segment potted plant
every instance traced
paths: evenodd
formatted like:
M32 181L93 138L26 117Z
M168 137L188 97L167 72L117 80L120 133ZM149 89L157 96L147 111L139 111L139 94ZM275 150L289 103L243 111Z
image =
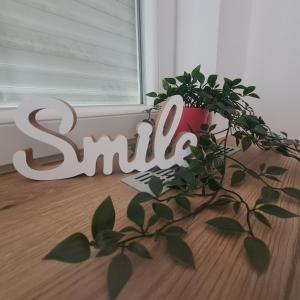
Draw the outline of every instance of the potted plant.
M203 104L206 98L211 95L211 90L217 91L219 86L216 82L217 76L212 74L205 83L205 75L201 71L201 66L199 65L190 73L184 72L184 74L173 78L164 78L162 81L162 86L165 92L161 93L151 92L146 95L155 98L154 104L156 105L164 101L169 97L174 95L178 95L182 96L185 105L183 111L181 119L176 134L186 131L190 131L195 133L199 133L202 124L210 124L210 117L209 110L205 108Z
M221 216L206 220L206 224L226 237L230 233L234 233L243 240L243 249L248 262L257 275L261 275L267 270L271 260L271 254L268 246L255 229L259 226L266 226L271 229L272 217L287 219L299 216L287 210L279 199L284 195L296 200L300 200L300 190L294 186L286 186L280 182L281 178L288 170L282 166L268 165L263 162L256 168L252 169L238 159L227 155L226 151L220 151L220 143L228 144L229 133L235 138L236 144L242 146L243 151L247 151L252 145L264 151L271 151L299 162L300 158L299 140L290 140L285 132L275 134L260 116L256 116L246 97L259 98L254 92L255 87L242 85L240 79L231 80L226 78L221 89L217 83L217 75L209 75L207 82L198 67L191 74L185 73L180 79L185 87L179 88L174 80L163 81L168 94L149 94L156 98L156 103L164 101L169 96L181 93L187 103L224 116L228 122L224 139L220 142L216 138L213 125L203 124L197 147L191 147L193 159L189 160L188 168L178 168L172 181L165 183L153 176L149 183L150 193L140 192L131 199L127 208L128 226L121 228L115 226L115 211L112 199L108 197L99 205L92 218L90 235L76 233L68 237L49 252L45 259L74 263L85 261L91 256L91 248L97 257L112 257L107 274L107 280L110 299L115 299L130 278L133 272L132 261L136 255L144 259L152 259L151 253L143 244L143 240L162 241L171 259L185 267L195 269L195 263L192 251L183 238L188 233L179 225L185 220L196 217L207 210L217 208L221 210ZM245 184L250 176L256 181L261 194L255 203L250 203L236 188ZM232 208L236 216L223 216L228 206ZM164 184L172 190L169 194L163 195ZM214 162L221 157L223 163L215 168ZM195 77L200 84L195 87ZM145 203L152 205L145 209Z

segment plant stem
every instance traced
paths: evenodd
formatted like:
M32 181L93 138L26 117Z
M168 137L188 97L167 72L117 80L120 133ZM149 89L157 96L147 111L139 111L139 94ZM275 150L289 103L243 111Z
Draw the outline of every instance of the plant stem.
M244 204L247 210L247 217L246 217L248 229L249 229L249 234L254 237L254 235L251 224L250 219L251 214L251 210L248 204L239 194L234 191L227 189L223 187L221 189L229 193L233 194L237 197L239 198L240 202Z
M253 173L258 177L254 177L264 183L265 185L275 190L281 190L282 188L273 187L273 186L268 183L262 178L261 179L261 175L252 170L250 171ZM247 171L250 170L249 168L239 161L233 158L234 157L227 156L227 158L232 160L233 161L237 163L241 166Z
M169 226L189 218L193 216L195 216L201 213L204 209L208 207L211 202L215 199L218 193L219 192L215 192L211 198L207 201L195 209L194 211L187 214L182 217L173 220L165 224L158 229L154 232L152 233L148 233L137 235L121 241L117 244L124 247L125 243L138 239L143 238L151 238L155 236L157 232L158 233L161 232L166 228Z

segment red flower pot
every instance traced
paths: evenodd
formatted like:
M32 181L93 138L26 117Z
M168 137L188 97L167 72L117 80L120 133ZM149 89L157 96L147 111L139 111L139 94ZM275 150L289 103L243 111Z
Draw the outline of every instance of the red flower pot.
M199 133L201 124L209 124L209 126L211 121L210 119L210 115L208 110L200 108L183 108L183 111L180 122L176 131L175 135L177 135L182 132L190 132Z

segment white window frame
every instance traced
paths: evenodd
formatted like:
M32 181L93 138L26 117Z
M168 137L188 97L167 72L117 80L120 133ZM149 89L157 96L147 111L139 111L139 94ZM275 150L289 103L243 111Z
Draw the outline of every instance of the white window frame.
M140 28L137 27L137 34L138 40L137 45L139 56L139 78L140 82L139 87L140 91L139 92L141 99L141 104L133 105L120 105L116 106L112 105L82 105L74 106L78 118L82 118L113 115L119 115L131 113L137 113L142 112L153 104L153 99L145 96L146 92L157 90L158 86L158 65L157 42L157 0L152 1L142 0L135 0L136 4L136 12L137 22ZM14 114L15 108L0 108L0 124L9 124L14 122ZM55 113L47 111L40 114L39 119L40 121L59 119Z
M111 106L84 106L74 107L77 114L78 120L77 126L83 127L72 135L72 139L80 148L82 138L84 134L93 135L97 137L108 134L113 137L119 134L123 134L129 137L133 137L135 133L135 125L145 118L145 110L153 105L153 99L145 96L146 92L158 90L159 75L158 72L158 51L157 38L158 0L135 0L140 3L135 7L141 11L136 13L140 26L138 35L140 40L138 44L141 62L139 65L142 66L140 71L142 80L139 85L140 86L141 104L137 105ZM9 108L0 109L0 147L0 166L11 164L13 153L18 150L27 148L32 146L36 157L48 156L58 154L52 149L48 149L46 145L42 145L22 134L16 127L14 120L14 113L15 109ZM40 113L38 118L44 126L56 127L60 118L55 112L48 111L44 111ZM107 131L107 123L111 120L109 127L109 134ZM5 140L5 144L1 142Z

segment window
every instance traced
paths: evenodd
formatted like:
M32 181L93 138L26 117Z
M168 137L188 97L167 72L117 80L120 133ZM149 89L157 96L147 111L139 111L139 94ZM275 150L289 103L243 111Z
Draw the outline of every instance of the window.
M139 20L139 1L130 0L5 0L0 0L1 7L0 14L0 108L14 108L22 101L28 99L36 100L58 98L65 100L75 106L106 105L132 105L141 104L141 78Z
M157 26L160 12L157 0L12 0L0 0L0 140L7 141L0 146L0 166L11 164L13 154L20 149L32 148L34 158L57 155L58 150L25 135L14 124L14 112L19 103L27 99L37 100L57 97L65 100L75 106L78 119L77 125L69 136L78 147L82 149L82 138L89 135L98 138L103 135L114 137L121 133L131 139L136 134L136 125L146 117L144 110L152 103L152 98L143 100L141 94L158 89L159 76L158 59L158 33ZM60 122L60 115L49 109L38 113L39 124L56 132ZM168 61L167 55L164 60Z

